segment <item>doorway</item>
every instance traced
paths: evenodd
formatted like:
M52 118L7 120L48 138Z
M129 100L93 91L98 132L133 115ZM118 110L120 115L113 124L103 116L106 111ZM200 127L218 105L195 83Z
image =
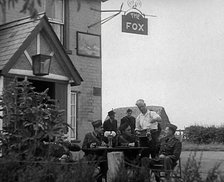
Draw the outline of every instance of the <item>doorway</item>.
M55 83L53 82L42 81L36 80L29 80L35 88L34 91L38 92L42 92L46 90L48 87L49 91L48 89L48 95L51 99L55 99Z

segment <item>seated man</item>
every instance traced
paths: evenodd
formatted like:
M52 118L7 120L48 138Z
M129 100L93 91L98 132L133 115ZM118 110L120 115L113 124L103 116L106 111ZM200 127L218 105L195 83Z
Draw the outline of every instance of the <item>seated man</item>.
M117 144L118 146L122 146L127 147L127 146L132 147L134 147L137 140L137 137L131 133L131 128L129 124L128 123L124 123L124 124L120 126L119 131L120 129L121 135L120 133L117 137ZM131 162L136 162L138 154L139 154L138 150L133 151L129 150L131 151L124 151L124 156L126 161Z
M86 134L84 139L82 147L83 149L88 148L95 148L99 146L106 146L107 140L108 139L103 136L103 132L102 121L100 120L96 120L98 121L93 121L92 123L94 130L93 132L90 132ZM96 178L97 178L97 181L102 181L102 177L106 177L107 169L108 169L106 159L107 159L105 154L104 156L104 153L93 153L89 152L91 153L85 153L85 156L87 160L91 160L95 159L96 160L100 162L99 163L100 171ZM102 162L99 161L104 161Z
M164 166L165 174L167 179L169 179L170 170L173 170L176 165L176 164L180 157L182 146L181 142L174 136L176 135L174 135L177 128L176 126L172 124L168 124L168 125L165 130L165 137L161 139L159 152L159 156L153 159L149 159L149 167L152 169L156 169L156 164L163 164ZM158 177L158 175L156 180L159 181Z
M95 148L97 146L106 146L107 139L103 136L103 132L102 121L100 120L95 120L97 121L93 121L92 123L94 130L93 132L90 132L86 134L83 142L82 148Z
M119 129L121 133L122 134L118 135L117 142L118 146L134 146L136 141L136 137L131 133L131 128L129 124L125 123L121 125Z

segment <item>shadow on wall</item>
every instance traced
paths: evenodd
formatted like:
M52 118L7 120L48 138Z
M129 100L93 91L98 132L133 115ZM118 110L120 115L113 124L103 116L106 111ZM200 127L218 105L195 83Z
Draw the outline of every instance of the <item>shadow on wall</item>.
M132 112L132 116L136 118L140 113L139 109L136 107L120 107L122 108L117 108L113 109L115 113L115 118L118 122L118 128L120 125L120 121L125 115L126 117L126 112L128 108L132 109L133 113ZM162 119L161 125L162 129L165 129L166 124L170 123L169 119L166 113L164 108L160 106L147 106L147 107L150 111L154 111L158 114L159 114ZM108 115L105 119L105 120L108 119Z

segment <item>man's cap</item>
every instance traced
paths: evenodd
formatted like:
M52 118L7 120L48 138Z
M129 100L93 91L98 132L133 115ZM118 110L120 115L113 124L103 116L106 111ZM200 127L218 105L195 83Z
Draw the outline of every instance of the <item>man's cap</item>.
M128 108L130 109L127 109L127 113L132 112L132 109Z
M102 126L102 120L97 120L92 122L93 127L98 127Z
M174 131L174 133L177 129L177 126L173 124L168 124L167 127L168 127Z
M108 112L108 116L114 115L116 113L112 110Z

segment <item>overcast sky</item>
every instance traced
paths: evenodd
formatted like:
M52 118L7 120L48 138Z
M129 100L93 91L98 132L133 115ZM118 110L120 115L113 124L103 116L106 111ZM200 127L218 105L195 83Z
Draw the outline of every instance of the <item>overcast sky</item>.
M106 117L108 110L119 107L130 106L134 106L137 99L141 98L145 100L148 105L158 105L164 107L171 122L178 125L179 128L183 128L192 124L206 124L208 125L224 123L224 0L142 0L142 7L138 8L145 14L151 14L158 17L148 17L148 35L140 35L124 33L121 32L121 15L102 25L102 51L103 73L103 118ZM127 0L110 0L102 4L102 9L119 9L122 2L124 3L123 10L128 10ZM113 13L102 13L102 18L109 16Z

